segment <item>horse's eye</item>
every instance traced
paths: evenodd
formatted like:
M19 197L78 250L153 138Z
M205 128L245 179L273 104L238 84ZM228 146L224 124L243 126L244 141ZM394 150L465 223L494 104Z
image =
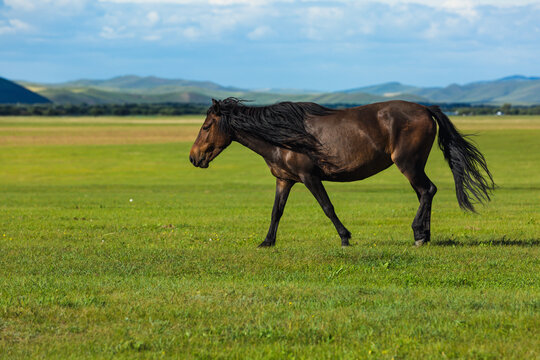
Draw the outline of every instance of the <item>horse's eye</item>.
M211 126L213 124L209 124L202 127L203 130L208 130Z

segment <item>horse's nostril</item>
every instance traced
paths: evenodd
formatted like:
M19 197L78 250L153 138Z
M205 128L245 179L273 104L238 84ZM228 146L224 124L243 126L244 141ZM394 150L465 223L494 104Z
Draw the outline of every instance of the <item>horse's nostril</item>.
M194 165L195 165L195 162L192 156L190 154L189 158L190 162Z

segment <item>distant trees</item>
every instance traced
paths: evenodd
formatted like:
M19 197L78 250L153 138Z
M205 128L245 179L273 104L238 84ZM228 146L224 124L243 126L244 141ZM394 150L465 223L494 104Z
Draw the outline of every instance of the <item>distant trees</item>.
M540 105L528 106L514 106L510 104L504 104L501 106L488 106L484 105L466 106L461 106L449 111L457 115L501 115L540 115ZM441 106L445 112L444 106Z
M140 115L168 115L205 114L209 105L197 104L163 103L165 104L111 104L89 105L85 104L79 105L62 105L58 104L40 105L16 104L18 105L0 105L0 115L25 116L90 116L113 115L117 116Z
M503 115L540 115L540 105L528 106L514 106L510 104L503 104L502 106L492 105L475 105L467 103L445 103L437 104L423 103L423 105L439 105L442 110L447 114L468 116L481 115L496 115L499 113ZM359 106L354 104L331 104L333 105L326 105L331 108L343 108L355 106Z
M174 103L150 104L145 103L141 104L133 103L135 104L112 104L90 105L84 104L80 105L72 104L63 105L59 104L31 105L26 104L10 105L0 104L0 115L23 116L99 116L108 115L121 116L154 115L173 116L191 114L205 114L208 108L208 104ZM514 106L510 104L505 104L501 106L487 105L455 104L440 104L443 111L453 115L494 115L500 113L506 115L540 115L540 105L530 106ZM360 104L326 104L331 108L344 108L356 106Z

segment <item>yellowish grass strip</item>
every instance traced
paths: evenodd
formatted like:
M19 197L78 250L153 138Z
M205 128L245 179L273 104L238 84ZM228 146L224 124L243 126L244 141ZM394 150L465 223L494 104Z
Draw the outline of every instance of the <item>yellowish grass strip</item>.
M128 126L96 127L83 126L71 127L56 126L52 127L4 127L0 126L0 146L54 145L93 145L116 144L136 144L155 143L188 142L194 141L199 131L199 126L184 126L180 127L170 126L155 126L133 127Z

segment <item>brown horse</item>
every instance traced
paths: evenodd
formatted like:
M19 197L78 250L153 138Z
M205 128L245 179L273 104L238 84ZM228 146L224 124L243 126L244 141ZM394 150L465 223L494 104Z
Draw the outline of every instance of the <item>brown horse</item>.
M482 201L490 199L489 194L494 187L493 180L482 154L458 132L445 114L436 106L426 106L403 101L392 101L339 110L329 109L314 103L301 103L284 102L268 106L252 107L235 98L229 98L219 101L214 100L190 153L190 162L197 167L207 168L210 162L234 140L263 156L276 180L276 191L270 226L266 237L259 247L275 246L277 229L291 188L296 182L301 182L310 190L334 225L341 239L342 246L348 246L351 235L335 214L333 206L321 181L349 182L367 178L389 167L394 163L410 182L418 197L420 204L412 225L416 245L420 246L430 240L430 222L432 201L437 189L424 172L425 165L437 132L435 122L439 125L438 143L453 173L458 204L464 209L474 211L472 200Z

